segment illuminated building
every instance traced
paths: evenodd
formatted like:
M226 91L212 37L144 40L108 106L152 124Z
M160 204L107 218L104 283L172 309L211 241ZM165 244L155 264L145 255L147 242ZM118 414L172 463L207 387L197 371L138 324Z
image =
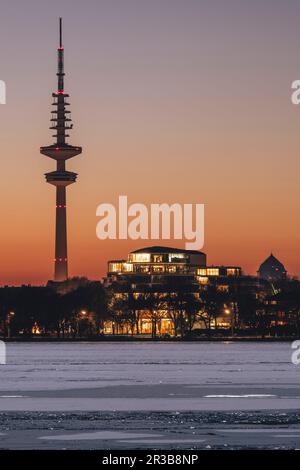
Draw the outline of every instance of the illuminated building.
M228 290L229 285L232 279L236 278L241 277L242 271L240 267L233 266L227 267L229 266L208 266L204 267L196 268L196 275L197 279L202 286L204 286L213 282L218 284L219 290Z
M121 260L109 261L108 266L108 277L111 279L114 275L129 274L164 275L180 275L195 274L198 267L206 266L206 255L201 252L193 250L188 250L157 246L155 246L137 250L130 253L127 260Z
M153 333L154 321L156 333L161 335L165 334L176 335L176 325L188 322L189 315L185 315L187 310L200 310L201 293L205 291L209 285L217 285L217 291L228 292L234 281L242 277L241 267L206 266L206 254L198 251L157 246L153 246L133 251L129 254L126 260L112 260L108 262L108 273L105 282L106 286L111 288L112 296L112 310L120 313L120 318L124 318L124 310L133 321L123 321L119 323L117 315L115 322L108 322L105 327L105 333L149 334ZM192 327L204 328L202 324L195 322Z
M56 132L53 136L55 140L54 144L40 148L41 154L45 155L55 160L57 165L56 170L45 174L46 181L56 187L56 225L55 248L55 261L54 280L59 282L64 281L68 278L67 237L66 208L66 187L76 182L77 174L66 170L66 160L71 158L81 153L83 148L68 144L66 140L69 136L66 132L72 128L70 113L68 109L69 104L66 99L70 96L64 92L64 48L62 44L62 21L60 17L60 39L59 46L57 50L58 56L58 70L57 74L58 82L57 91L52 93L53 101L53 106L51 122L51 128Z
M108 262L108 273L105 281L106 285L111 287L113 294L113 307L117 312L122 304L135 307L135 315L138 319L134 325L126 321L121 324L110 322L105 329L105 333L127 333L131 332L143 334L152 334L154 328L157 334L174 334L174 320L175 310L171 310L170 306L178 293L197 299L199 295L199 285L195 276L197 268L206 265L206 254L197 251L158 246L153 246L133 251L129 254L127 260L113 260Z

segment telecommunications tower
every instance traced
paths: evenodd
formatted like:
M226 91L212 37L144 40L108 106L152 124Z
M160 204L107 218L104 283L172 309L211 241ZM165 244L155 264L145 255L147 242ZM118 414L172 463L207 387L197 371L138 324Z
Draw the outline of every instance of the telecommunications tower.
M66 170L66 160L71 158L81 153L83 148L67 144L66 139L70 136L66 133L74 126L71 123L68 99L69 95L64 92L64 48L62 42L62 20L60 17L59 24L59 46L57 50L58 56L58 69L57 74L58 82L57 91L51 94L53 96L51 125L50 129L54 130L55 143L51 145L40 148L41 154L48 156L56 161L56 170L45 174L46 181L56 187L56 225L55 248L55 258L54 281L60 282L66 280L68 276L67 237L66 214L66 187L71 184L76 182L77 174Z

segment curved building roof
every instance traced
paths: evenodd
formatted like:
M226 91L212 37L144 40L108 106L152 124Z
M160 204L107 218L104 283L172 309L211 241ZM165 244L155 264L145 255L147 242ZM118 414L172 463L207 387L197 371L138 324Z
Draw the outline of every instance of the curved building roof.
M188 250L169 247L163 246L150 246L152 247L147 247L143 248L130 252L130 254L143 253L160 254L171 253L175 253L198 254L202 254L204 255L205 253L195 250Z
M271 281L277 281L275 280L285 279L286 277L287 272L283 264L271 253L271 254L260 266L258 270L258 273L260 277Z
M271 253L271 255L260 265L259 270L259 271L263 268L268 267L277 268L285 271L285 268L283 264Z

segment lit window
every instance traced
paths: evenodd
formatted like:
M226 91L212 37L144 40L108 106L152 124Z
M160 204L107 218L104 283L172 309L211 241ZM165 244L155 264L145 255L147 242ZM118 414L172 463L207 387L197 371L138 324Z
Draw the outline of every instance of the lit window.
M230 276L234 276L238 275L238 269L234 268L227 268L227 275Z
M133 265L130 263L123 263L123 268L124 272L132 272L133 270Z
M198 274L198 275L202 276L206 276L207 275L207 271L206 268L201 268L197 270Z
M217 288L218 291L223 292L229 292L229 286L227 285L218 285Z
M122 263L109 263L109 272L122 272Z
M164 266L160 266L162 265L158 266L153 266L153 272L164 272Z
M150 262L150 254L146 253L140 253L138 254L131 254L130 259L134 262Z
M207 268L207 275L210 276L219 276L219 269L217 268Z
M176 266L168 266L167 270L168 270L169 273L175 273L176 271Z
M169 262L173 262L178 260L179 261L184 261L182 260L187 259L187 255L185 254L177 253L175 254L169 254Z
M150 268L148 265L141 265L139 268L139 272L141 272L145 273L149 272Z

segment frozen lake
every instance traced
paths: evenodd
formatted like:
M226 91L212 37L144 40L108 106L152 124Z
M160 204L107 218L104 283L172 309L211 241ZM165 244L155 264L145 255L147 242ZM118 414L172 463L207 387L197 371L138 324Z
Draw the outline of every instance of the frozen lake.
M287 342L279 343L227 343L222 342L188 343L149 342L139 343L112 342L88 343L8 343L7 348L7 364L1 366L0 387L0 410L35 410L39 411L60 410L186 410L209 409L294 409L300 406L300 366L293 365L291 361L291 344Z
M292 345L287 342L268 343L194 342L189 343L147 342L50 343L8 343L7 348L7 364L1 366L0 387L0 429L2 446L31 447L34 438L34 448L62 447L71 448L92 447L104 445L126 447L136 442L142 447L164 442L166 446L180 447L208 445L203 426L230 424L230 428L225 429L219 442L234 442L238 445L238 439L260 443L269 439L274 447L274 438L284 448L293 441L300 445L300 427L298 431L298 411L300 407L300 367L291 363ZM169 432L170 416L184 416L181 427L176 424L176 434L181 433L191 416L195 417L196 425L187 427L190 431L179 437ZM246 439L239 431L237 416L248 416L248 422L256 427L252 433L248 429ZM61 432L33 434L36 427L55 430L58 421ZM152 417L160 416L153 432L146 421ZM258 440L257 424L273 424L263 428ZM279 433L275 430L284 424L291 426ZM257 413L266 417L257 422ZM100 426L90 426L91 421L97 421ZM4 431L13 424L10 434ZM27 432L22 431L25 419ZM214 419L207 418L216 412ZM136 427L141 429L136 437ZM81 429L91 429L87 434ZM131 428L128 421L136 424ZM103 431L103 418L106 424Z

